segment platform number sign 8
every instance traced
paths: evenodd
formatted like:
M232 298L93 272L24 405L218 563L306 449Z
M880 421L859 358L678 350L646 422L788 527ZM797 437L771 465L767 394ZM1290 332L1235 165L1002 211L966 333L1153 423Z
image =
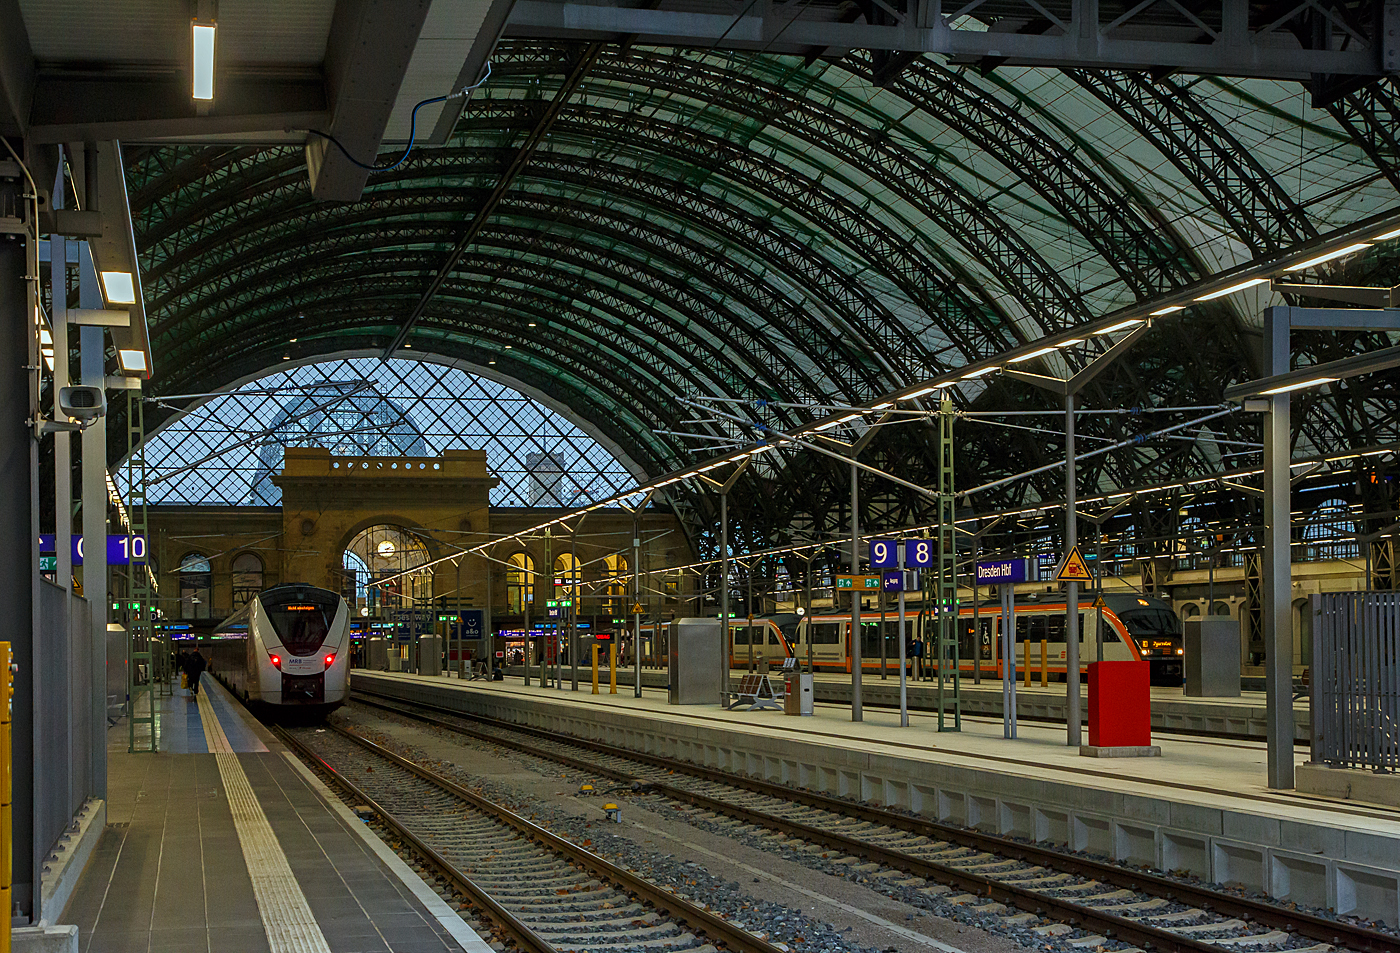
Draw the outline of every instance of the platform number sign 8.
M905 565L910 568L919 567L931 567L933 563L933 541L926 539L906 540Z
M898 568L898 553L895 541L888 539L875 539L870 542L870 565L872 569Z

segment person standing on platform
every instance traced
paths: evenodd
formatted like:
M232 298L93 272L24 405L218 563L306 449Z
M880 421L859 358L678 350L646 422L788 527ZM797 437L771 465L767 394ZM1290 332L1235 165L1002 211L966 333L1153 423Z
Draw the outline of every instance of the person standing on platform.
M206 667L206 660L196 648L186 659L186 672L192 698L198 695L200 678Z
M912 655L914 662L915 680L925 678L927 670L924 664L925 644L923 640L916 638L912 640Z

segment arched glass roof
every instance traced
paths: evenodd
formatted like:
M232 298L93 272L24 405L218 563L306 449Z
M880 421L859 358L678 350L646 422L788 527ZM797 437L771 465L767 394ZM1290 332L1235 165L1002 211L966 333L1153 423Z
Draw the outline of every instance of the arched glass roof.
M355 358L308 364L262 377L197 405L173 419L147 441L148 502L203 505L278 505L281 493L269 478L279 471L286 446L322 446L336 455L436 456L449 449L485 449L489 470L501 480L490 497L495 506L578 505L631 486L635 479L605 448L559 413L501 383L458 368L414 360ZM167 407L187 408L188 401L167 401ZM118 482L125 493L125 469L118 471Z
M691 397L705 396L779 429L983 358L1133 303L1153 301L1231 266L1282 252L1397 204L1400 168L1394 81L1388 78L1317 103L1300 83L1106 71L956 67L924 55L885 86L874 86L867 52L831 56L607 45L591 60L567 42L506 40L446 145L418 150L398 170L372 175L362 202L335 206L310 199L301 149L155 146L128 149L127 164L160 393L217 389L291 359L387 348L418 308L411 346L485 367L571 410L639 471L656 475L707 457L685 438ZM1262 307L1292 302L1264 287L1193 306L1158 323L1082 396L1086 407L1192 407L1217 401L1226 384L1256 377ZM746 475L730 497L747 544L793 526L833 532L850 491L842 464L779 451ZM1209 440L1122 440L1150 430L1144 421L1085 420L1084 442L1123 443L1081 469L1085 487L1128 487L1217 471ZM1359 386L1298 396L1299 452L1390 440L1394 429ZM1053 460L1054 440L959 422L958 485L979 484ZM868 452L915 483L932 484L933 430L909 425L877 438ZM960 384L953 398L962 409L1048 408L1049 396L998 375ZM1315 270L1313 281L1391 286L1400 281L1393 246L1380 246ZM1059 497L1058 476L1048 471L981 498L983 507L1024 505ZM1298 363L1332 360L1368 343L1359 336L1295 335ZM929 517L926 499L892 490L878 519L898 525ZM1215 446L1258 442L1255 423L1240 414L1213 423ZM1095 355L1091 344L1025 366L1061 377ZM713 499L689 487L677 490L710 524ZM474 234L429 301L423 297L467 233ZM752 435L754 428L728 423L708 430ZM517 164L484 222L476 218ZM1189 419L1157 414L1153 428ZM526 143L541 145L518 165Z

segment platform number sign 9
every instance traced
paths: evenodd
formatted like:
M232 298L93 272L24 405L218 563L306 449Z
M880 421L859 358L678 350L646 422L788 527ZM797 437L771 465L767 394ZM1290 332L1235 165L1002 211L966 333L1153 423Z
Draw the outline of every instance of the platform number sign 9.
M911 568L922 568L931 567L933 563L933 541L928 539L905 540L905 566Z
M895 540L885 539L876 539L871 541L869 561L871 569L879 569L898 568L898 552Z

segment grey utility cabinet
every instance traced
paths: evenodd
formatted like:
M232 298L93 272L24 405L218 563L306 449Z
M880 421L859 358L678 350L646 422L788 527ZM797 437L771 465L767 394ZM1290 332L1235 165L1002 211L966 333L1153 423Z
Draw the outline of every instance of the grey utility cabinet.
M1185 695L1193 697L1240 697L1241 661L1241 632L1239 622L1234 618L1222 616L1187 619L1183 624L1184 645Z
M719 619L691 618L671 622L668 642L669 670L669 704L717 704L719 699L722 659L721 625Z

